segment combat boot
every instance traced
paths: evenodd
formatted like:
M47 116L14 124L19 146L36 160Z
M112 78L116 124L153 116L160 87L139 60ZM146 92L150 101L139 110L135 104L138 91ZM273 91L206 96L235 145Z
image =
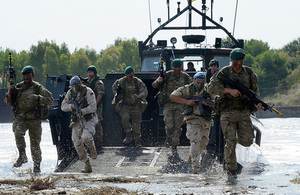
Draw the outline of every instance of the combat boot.
M135 148L138 148L136 149L141 148L141 139L135 139Z
M167 149L168 148L172 145L172 139L170 137L166 137L166 139L164 143L164 145Z
M33 173L40 173L41 172L40 167L40 161L39 163L35 162L34 161Z
M85 163L85 167L80 171L83 173L91 173L92 172L92 168L90 163L88 159Z
M200 166L198 164L194 164L196 165L193 165L193 174L199 174L200 172Z
M90 150L92 160L93 159L97 159L98 154L97 153L96 147L95 147L94 143L93 143L91 148L89 148Z
M16 167L21 167L22 165L23 164L28 162L28 159L27 158L25 149L19 149L19 156L17 160L14 164L13 166Z
M188 160L188 164L192 164L192 157L193 156L189 155Z
M237 179L237 175L236 171L227 171L228 180L233 180Z
M129 144L133 141L133 137L131 133L126 133L126 136L124 140L123 141L124 144Z

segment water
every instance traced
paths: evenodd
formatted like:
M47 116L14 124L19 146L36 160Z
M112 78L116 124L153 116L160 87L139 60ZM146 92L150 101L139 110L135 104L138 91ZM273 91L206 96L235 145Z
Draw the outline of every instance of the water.
M242 194L300 194L300 184L294 184L289 181L300 176L298 172L300 172L300 122L299 118L272 118L268 119L260 119L264 126L262 137L261 147L253 145L252 148L258 150L240 150L249 154L246 159L240 159L244 164L243 172L234 184L226 182L226 177L220 167L216 167L212 172L202 175L178 174L142 175L130 176L141 178L152 182L150 183L120 183L122 184L110 183L106 185L123 187L131 191L144 192L148 192L156 194L181 194L185 193L204 194L234 194L232 193ZM27 170L33 167L29 149L26 150L29 161L21 168L11 168L18 155L11 126L11 123L2 123L0 126L1 137L0 138L0 175L0 179L21 179L30 177ZM52 145L52 141L49 123L43 123L43 132L41 145L43 160L41 166L43 177L52 174L57 162L56 155L56 147ZM110 177L113 175L106 175L99 173L93 173L83 177L90 177L97 178ZM93 187L98 187L100 186L87 182L86 186ZM27 149L29 147L28 133L26 136ZM70 185L75 189L82 187ZM59 185L65 185L64 183Z

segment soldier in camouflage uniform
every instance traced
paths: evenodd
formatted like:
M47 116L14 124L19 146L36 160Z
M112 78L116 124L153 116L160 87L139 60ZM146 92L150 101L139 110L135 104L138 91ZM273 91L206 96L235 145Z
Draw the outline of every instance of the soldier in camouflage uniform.
M103 144L103 131L102 124L101 124L103 119L102 114L102 99L105 93L105 89L104 84L100 79L99 75L97 75L97 70L95 66L93 65L92 65L88 67L87 71L88 75L87 86L89 87L94 91L96 99L97 106L97 110L98 122L96 125L96 132L94 136L94 140L96 148L101 148Z
M92 160L97 158L97 152L94 143L93 137L95 133L95 126L98 122L98 118L96 112L97 108L95 95L91 88L84 86L77 75L71 78L70 83L71 89L69 89L62 103L61 107L62 111L67 112L72 112L71 116L71 120L70 127L72 127L72 140L79 157L79 160L85 163L85 167L80 172L87 173L92 173L92 169L84 144L88 147L90 151ZM75 107L77 103L77 108Z
M19 156L17 160L14 164L14 167L20 167L24 163L28 161L25 150L26 146L24 137L27 130L29 130L31 153L34 164L33 168L33 172L36 173L42 172L40 170L40 164L42 160L40 145L42 132L41 121L45 116L42 116L41 111L41 104L47 105L51 105L53 101L52 94L40 84L37 82L33 81L34 75L34 71L33 67L28 65L22 69L23 81L19 83L15 86L11 86L7 95L6 100L7 104L13 106L12 110L14 115L13 130L15 137L16 144L19 152Z
M214 74L218 72L219 64L218 60L216 59L212 59L209 63L209 69L207 70L206 79L206 83L209 83L211 78Z
M210 98L209 94L206 92L205 81L205 73L199 72L194 75L193 79L193 83L183 86L179 88L171 93L170 98L172 100L186 105L184 114L185 114L184 120L187 125L187 129L186 136L190 141L190 151L189 162L193 167L193 173L198 174L200 170L200 156L201 154L208 144L209 140L210 129L213 123L212 118L212 108L204 101L200 102L196 99L191 99L194 97L206 99ZM200 113L199 104L201 104L203 110Z
M153 88L158 88L162 83L163 87L163 90L166 94L166 99L165 101L163 114L164 114L165 129L167 137L166 140L171 143L166 144L171 144L172 148L172 153L174 156L178 155L177 151L177 147L180 143L180 138L182 131L181 126L183 122L183 117L184 105L173 101L169 99L171 93L178 88L187 84L193 83L191 77L186 73L182 71L183 62L179 59L175 59L172 63L173 70L167 71L164 78L160 76L152 83Z
M238 143L248 148L253 143L254 131L250 117L250 114L258 109L262 109L261 103L254 105L247 96L241 94L241 92L224 83L218 76L220 74L215 74L212 78L208 86L208 93L218 95L221 97L218 104L221 112L221 124L226 143L225 146L225 160L226 164L225 166L228 172L228 179L237 178L237 165L235 149L237 143ZM239 48L235 48L230 54L230 57L232 64L224 67L219 71L233 80L237 79L256 93L259 93L258 84L258 78L251 68L243 65L245 54L243 49Z
M122 123L126 136L122 143L127 144L132 142L134 137L135 145L136 149L137 148L141 147L141 135L140 126L142 119L142 114L146 108L147 104L146 98L148 94L147 88L143 81L138 78L134 76L134 67L128 66L125 70L125 76L115 81L112 87L113 94L116 94L118 86L120 86L122 90L121 93L121 100L117 105L120 109L119 113L122 119Z

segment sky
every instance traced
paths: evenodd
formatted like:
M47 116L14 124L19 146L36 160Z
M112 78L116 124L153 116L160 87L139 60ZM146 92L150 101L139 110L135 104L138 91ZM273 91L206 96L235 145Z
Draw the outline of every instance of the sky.
M159 25L156 18L161 18L161 23L166 22L168 14L166 0L115 0L109 1L97 0L0 0L0 48L4 49L8 48L13 49L19 52L23 50L29 50L32 45L37 45L38 41L54 41L59 45L65 42L72 53L77 48L83 48L87 46L94 49L98 52L113 44L117 38L128 39L135 38L139 41L144 41ZM300 0L290 0L286 1L278 0L214 0L213 9L213 19L219 22L219 18L223 17L222 25L238 39L248 40L253 39L261 40L268 43L271 48L278 49L300 37L299 12L300 4ZM215 30L199 31L177 31L175 32L165 31L157 33L157 39L164 39L169 41L171 36L175 36L180 44L182 34L199 34L206 35L205 44L210 45L214 44L215 37L226 38L226 34ZM177 1L181 2L180 6L182 10L187 4L187 0L170 0L170 17L176 15ZM183 14L177 21L170 24L170 26L187 25L187 14ZM197 13L193 12L193 25L201 25L201 19ZM197 0L193 2L193 6L201 11L202 0ZM211 1L207 0L207 5L208 9L207 13L210 18L211 10ZM233 33L235 10L237 1L238 5L235 28Z

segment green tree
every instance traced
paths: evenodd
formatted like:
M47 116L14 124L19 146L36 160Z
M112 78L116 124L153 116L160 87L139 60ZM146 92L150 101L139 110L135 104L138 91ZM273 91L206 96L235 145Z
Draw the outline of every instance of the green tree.
M258 55L267 51L271 49L270 48L268 44L269 43L264 42L260 40L260 41L258 40L253 39L249 40L246 40L245 42L244 49L247 55L249 55L249 54L253 56L254 57L258 56Z
M131 66L134 67L136 72L139 72L140 70L140 65L139 67L140 61L140 59L138 53L138 43L136 39L134 38L130 39L132 40L124 40L120 42L119 41L115 41L115 46L117 46L119 51L120 51L120 56L119 63L121 67L120 68L124 70L127 66Z
M56 52L51 46L47 46L46 48L45 57L45 64L43 64L43 68L44 70L43 75L58 75L59 73L59 67L58 58Z
M119 63L120 53L116 47L115 46L111 46L106 49L101 51L100 54L100 56L97 61L95 65L99 71L98 70L98 74L102 77L105 77L106 74L110 72L123 72L124 68L123 70L122 67L126 65L121 65L121 67L120 67Z
M273 51L270 50L265 52L258 55L253 65L253 69L255 73L259 74L259 85L261 96L263 96L270 95L275 93L275 89L279 82L280 81L285 78L288 74L288 70L286 64L286 58L283 56L278 54Z
M59 67L58 65L59 69L59 74L68 74L69 72L68 73L69 62L69 58L66 54L62 54L60 57L59 62Z
M86 72L87 69L91 64L86 54L83 49L79 49L79 50L74 52L71 56L70 61L69 73L73 75L79 75L83 77L85 77L87 73Z
M90 49L87 45L85 49L84 50L84 51L89 59L91 63L91 64L95 64L97 60L97 53L95 49Z
M295 57L300 54L300 36L299 38L295 40L284 46L282 50L285 52L287 52L291 57Z

